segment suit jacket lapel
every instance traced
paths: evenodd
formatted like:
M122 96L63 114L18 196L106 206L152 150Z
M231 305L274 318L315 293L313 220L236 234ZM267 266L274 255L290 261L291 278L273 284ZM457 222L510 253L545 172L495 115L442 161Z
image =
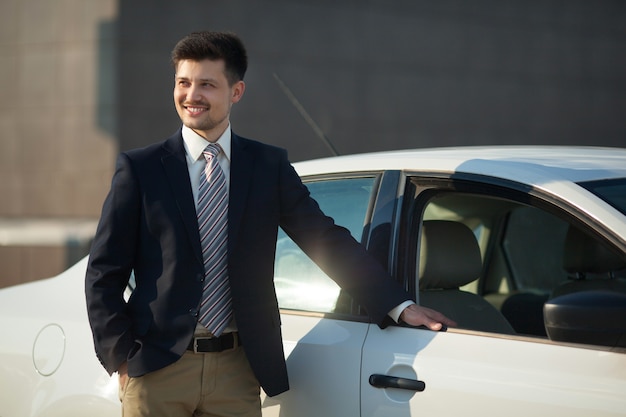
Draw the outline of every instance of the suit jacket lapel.
M180 213L196 257L202 263L202 256L196 210L194 204L193 196L189 179L189 175L181 131L179 130L176 134L165 141L163 147L165 151L162 159L162 163L173 193Z
M237 238L242 217L245 210L249 187L254 169L254 158L245 145L245 142L239 137L233 133L231 141L232 145L231 152L230 181L229 208L229 249L233 248Z

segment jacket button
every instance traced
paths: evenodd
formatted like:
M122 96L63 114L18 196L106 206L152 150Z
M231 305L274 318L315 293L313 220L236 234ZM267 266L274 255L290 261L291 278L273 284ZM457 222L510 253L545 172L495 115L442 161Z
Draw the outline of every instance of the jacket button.
M197 276L197 280L200 282L204 282L205 278L204 274L198 274Z

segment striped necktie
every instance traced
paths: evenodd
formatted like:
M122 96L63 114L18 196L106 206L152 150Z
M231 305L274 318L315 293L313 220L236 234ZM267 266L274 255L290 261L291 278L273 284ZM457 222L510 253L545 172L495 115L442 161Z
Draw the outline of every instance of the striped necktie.
M197 211L205 273L202 302L201 300L199 322L204 326L217 338L232 319L232 303L227 264L228 206L228 199L226 182L224 173L218 162L218 156L221 150L220 146L216 144L209 144L203 152L206 162L206 166L200 180Z

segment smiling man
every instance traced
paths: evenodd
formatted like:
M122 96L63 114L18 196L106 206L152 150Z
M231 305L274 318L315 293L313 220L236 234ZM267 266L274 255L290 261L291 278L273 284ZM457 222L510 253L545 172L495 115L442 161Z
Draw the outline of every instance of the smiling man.
M97 356L109 373L119 372L123 416L261 416L260 387L271 397L289 389L280 328L280 317L273 284L273 271L277 232L280 226L330 276L366 308L372 320L382 326L391 319L436 330L454 323L435 311L415 305L408 295L345 229L323 214L290 164L285 150L235 135L230 126L231 106L241 100L245 90L246 52L241 40L231 33L197 32L182 39L171 53L175 74L174 102L183 126L172 137L147 147L120 154L92 248L86 278L86 300ZM127 303L124 299L124 291L133 270L137 286Z

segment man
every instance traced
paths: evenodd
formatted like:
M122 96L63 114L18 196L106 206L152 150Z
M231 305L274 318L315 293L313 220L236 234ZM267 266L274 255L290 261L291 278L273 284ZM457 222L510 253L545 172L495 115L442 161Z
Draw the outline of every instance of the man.
M382 326L389 317L414 325L425 325L434 331L454 323L439 313L416 305L349 234L322 213L289 163L284 150L237 136L231 131L229 117L233 105L242 99L247 61L244 45L233 33L199 32L183 38L171 53L175 72L174 102L183 127L166 141L119 155L110 191L105 201L86 273L86 299L97 355L108 373L119 372L123 416L260 416L259 384L271 397L289 389L280 331L280 317L273 285L273 266L277 232L279 225L320 266L366 308L372 320ZM122 296L133 271L137 286L127 303Z

